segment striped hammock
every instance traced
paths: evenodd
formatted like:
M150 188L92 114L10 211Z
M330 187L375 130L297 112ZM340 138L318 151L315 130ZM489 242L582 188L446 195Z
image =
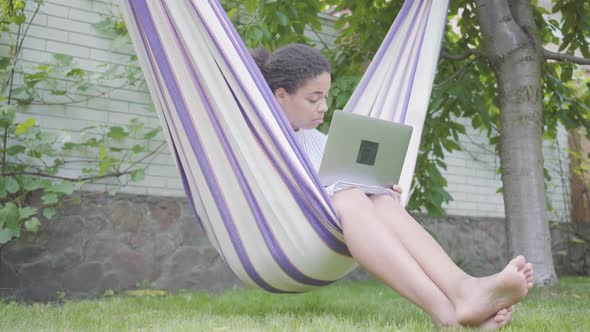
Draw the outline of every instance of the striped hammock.
M307 291L334 282L355 268L356 264L344 242L341 225L330 200L306 156L301 154L289 123L243 43L217 0L120 0L122 11L173 156L179 169L187 196L195 211L198 220L211 242L238 278L248 284L273 292L287 293ZM407 0L378 52L344 110L411 125L415 128L399 185L410 188L445 23L448 0Z

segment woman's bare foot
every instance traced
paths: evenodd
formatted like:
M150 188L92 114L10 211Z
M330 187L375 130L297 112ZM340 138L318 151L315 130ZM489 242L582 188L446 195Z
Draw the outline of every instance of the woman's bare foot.
M472 278L465 281L465 285L461 289L461 294L456 300L455 304L458 322L462 325L476 326L488 321L489 318L493 316L504 308L508 308L523 299L532 285L532 265L526 263L524 256L518 256L509 262L505 268L500 272L492 276L481 278Z
M529 289L532 288L533 284L533 267L531 263L525 263L524 274L527 281L527 286Z
M476 327L483 330L495 330L501 328L507 324L512 318L514 311L514 306L510 306L509 308L503 309L498 312L492 317L491 317Z

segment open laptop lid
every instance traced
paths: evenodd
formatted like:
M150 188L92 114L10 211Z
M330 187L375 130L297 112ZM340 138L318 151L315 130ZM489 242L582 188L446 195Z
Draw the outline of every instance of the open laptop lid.
M319 176L323 186L327 186L339 181L385 187L398 182L401 173L413 128L409 126L347 112L337 111L333 116L326 146L319 172Z

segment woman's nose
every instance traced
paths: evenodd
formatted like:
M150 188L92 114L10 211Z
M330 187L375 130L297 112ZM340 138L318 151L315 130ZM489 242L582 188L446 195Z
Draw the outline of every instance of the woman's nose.
M325 99L323 99L319 108L319 111L323 113L327 112L328 110L327 100Z

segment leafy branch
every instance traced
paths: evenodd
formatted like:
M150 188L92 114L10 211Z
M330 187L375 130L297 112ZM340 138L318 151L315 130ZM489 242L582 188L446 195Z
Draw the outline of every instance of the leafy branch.
M45 129L38 125L36 119L23 112L23 105L65 105L93 99L141 81L141 70L132 57L128 64L111 67L101 74L92 74L74 66L74 57L63 54L53 54L53 61L26 68L19 64L22 49L32 23L40 9L42 1L35 1L37 5L28 23L24 14L25 2L21 0L1 1L0 34L5 32L13 44L8 55L0 55L0 128L3 132L3 139L0 148L1 159L0 188L0 248L13 239L18 238L22 231L35 232L39 230L42 218L51 219L74 192L80 190L83 185L113 177L119 181L118 187L142 180L146 168L151 165L156 155L166 146L164 142L153 148L151 143L161 130L160 128L150 129L137 119L132 119L128 126L113 126L99 125L80 129L80 138L75 141L70 141L69 135ZM121 78L126 80L124 84L82 99L71 97L75 93L86 93L101 82ZM116 40L119 44L128 39L123 24L110 20L107 24L115 24ZM65 176L60 173L66 165L81 165L80 176ZM48 92L55 97L68 98L67 102L51 102L40 96ZM40 197L41 205L32 206L29 201L34 196ZM10 31L17 31L15 41ZM128 145L129 140L134 140L133 146ZM120 179L128 177L124 184ZM83 158L92 155L98 158ZM77 160L73 155L83 157Z

